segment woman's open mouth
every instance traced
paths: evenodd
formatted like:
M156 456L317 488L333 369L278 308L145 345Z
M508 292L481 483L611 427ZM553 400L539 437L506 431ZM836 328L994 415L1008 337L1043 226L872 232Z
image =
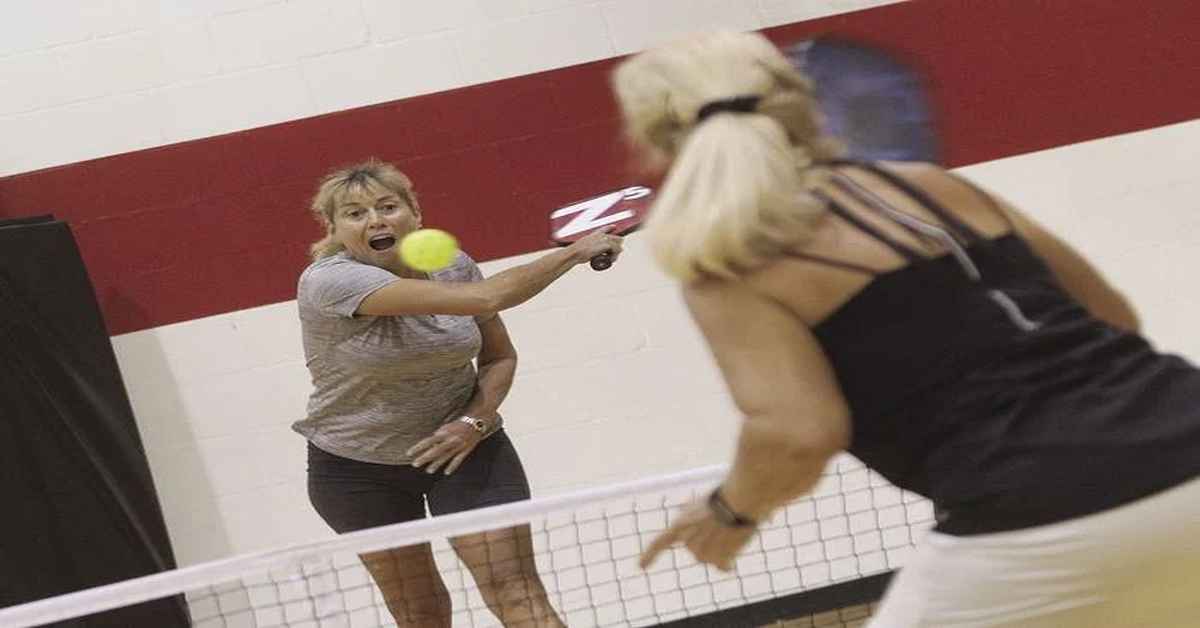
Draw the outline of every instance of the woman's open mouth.
M369 239L368 243L371 248L377 251L383 251L388 249L395 245L396 241L395 237L391 235L378 235Z

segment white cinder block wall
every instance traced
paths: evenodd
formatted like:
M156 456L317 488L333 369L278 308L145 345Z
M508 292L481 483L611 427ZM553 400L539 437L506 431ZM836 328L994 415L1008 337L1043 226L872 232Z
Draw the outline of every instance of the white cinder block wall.
M229 132L615 56L638 50L667 35L706 28L756 29L895 2L891 0L396 0L57 0L9 2L0 25L0 164L0 176Z
M877 0L142 0L80 0L8 6L0 31L0 176L634 52L669 34L708 27L753 29L888 3ZM538 495L725 461L739 420L671 285L655 270L636 235L623 261L605 274L578 268L532 302L505 314L522 359L517 384L503 408ZM329 535L305 496L303 441L287 427L303 413L308 388L294 303L284 303L123 335L113 340L149 456L177 557L182 565ZM968 167L963 172L1004 194L1083 249L1140 307L1153 340L1200 360L1200 341L1189 328L1200 312L1188 274L1199 262L1200 121ZM486 275L528 258L524 256L483 265Z

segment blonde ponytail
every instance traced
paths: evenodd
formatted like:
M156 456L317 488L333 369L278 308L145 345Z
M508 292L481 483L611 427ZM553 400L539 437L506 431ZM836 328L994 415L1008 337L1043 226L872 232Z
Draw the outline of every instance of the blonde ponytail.
M768 40L757 34L724 32L695 37L640 54L620 64L614 74L614 86L630 139L652 159L669 163L671 168L656 197L646 229L657 261L671 275L686 282L707 275L734 277L767 261L808 238L823 209L810 195L809 165L838 154L838 144L823 133L810 84ZM738 101L740 106L698 120L698 114L709 102Z
M791 145L781 125L763 114L718 114L689 133L658 193L646 228L657 260L667 273L686 282L704 275L731 277L755 267L800 242L811 230L813 221L821 214L821 207L808 195L799 162L812 161L803 148Z

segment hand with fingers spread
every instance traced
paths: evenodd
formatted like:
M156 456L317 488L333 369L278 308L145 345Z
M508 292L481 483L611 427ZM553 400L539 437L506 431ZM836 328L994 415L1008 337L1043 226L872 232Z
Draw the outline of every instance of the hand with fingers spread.
M661 553L678 543L683 544L699 562L712 565L723 571L732 571L737 553L745 546L757 531L757 522L733 513L715 490L706 501L692 503L683 511L667 530L658 535L641 556L640 564L643 569L648 568Z
M460 420L446 423L430 436L420 441L407 450L407 455L414 457L412 465L417 468L423 468L429 474L435 473L441 468L446 476L453 473L482 440L487 436L487 432L478 430L469 423Z

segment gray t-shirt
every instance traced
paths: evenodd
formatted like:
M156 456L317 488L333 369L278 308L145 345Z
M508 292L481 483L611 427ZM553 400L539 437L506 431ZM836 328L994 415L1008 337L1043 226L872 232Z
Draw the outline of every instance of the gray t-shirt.
M446 422L457 419L473 395L477 381L474 363L482 343L476 317L447 315L355 316L354 312L369 293L400 279L389 271L356 261L344 252L314 262L302 273L298 285L298 305L306 360L313 386L305 418L293 424L293 429L324 450L343 457L366 462L386 464L411 464L404 451ZM463 252L448 268L429 274L433 281L478 281L483 278L474 261Z

